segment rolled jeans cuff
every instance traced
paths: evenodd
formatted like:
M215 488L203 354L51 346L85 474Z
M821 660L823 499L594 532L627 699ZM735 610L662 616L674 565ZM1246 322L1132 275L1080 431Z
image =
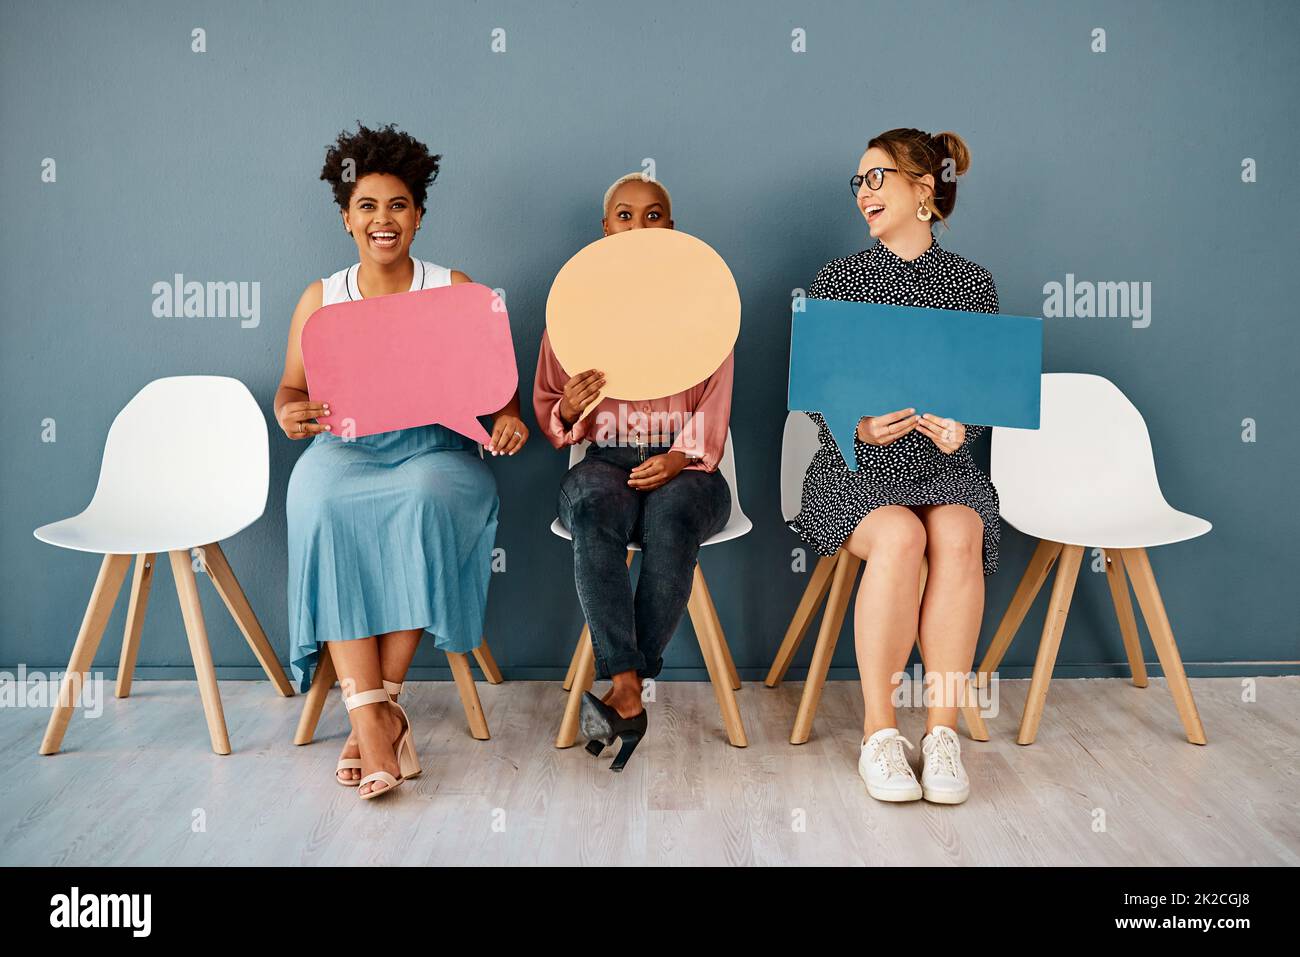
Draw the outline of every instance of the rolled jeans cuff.
M610 679L613 675L627 671L635 671L639 676L646 677L643 673L646 667L645 658L639 650L632 652L622 652L606 660L600 653L600 643L593 641L593 648L595 655L597 677L601 679Z
M661 657L652 663L648 663L644 666L638 669L638 677L642 679L652 679L657 678L663 667L663 658Z

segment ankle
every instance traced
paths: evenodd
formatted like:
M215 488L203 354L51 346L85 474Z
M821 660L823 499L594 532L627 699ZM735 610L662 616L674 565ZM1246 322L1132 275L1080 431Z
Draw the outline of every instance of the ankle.
M634 669L613 675L611 687L606 703L617 711L623 717L631 717L643 710L641 698L642 690L641 680Z
M615 688L612 692L607 703L611 707L623 718L630 718L640 713L644 709L640 693L634 689L621 689Z
M391 737L401 723L392 707L382 703L362 707L351 712L353 732L359 738L382 736Z
M874 734L887 729L899 730L897 723L895 719L891 719L886 721L869 721L864 723L863 730L863 740L869 740Z

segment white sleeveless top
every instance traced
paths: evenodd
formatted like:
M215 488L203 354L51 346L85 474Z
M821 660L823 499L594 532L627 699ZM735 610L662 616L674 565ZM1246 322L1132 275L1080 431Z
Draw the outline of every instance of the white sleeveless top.
M323 293L322 306L348 301L357 301L363 299L357 284L357 273L361 263L356 263L321 280L323 284ZM414 266L412 284L409 291L413 291L451 285L451 269L411 257Z

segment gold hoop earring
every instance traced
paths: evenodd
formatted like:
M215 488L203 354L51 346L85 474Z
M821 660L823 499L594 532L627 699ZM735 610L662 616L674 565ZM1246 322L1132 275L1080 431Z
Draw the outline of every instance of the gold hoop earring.
M924 222L928 221L932 218L932 214L924 200L922 200L916 214L917 219Z

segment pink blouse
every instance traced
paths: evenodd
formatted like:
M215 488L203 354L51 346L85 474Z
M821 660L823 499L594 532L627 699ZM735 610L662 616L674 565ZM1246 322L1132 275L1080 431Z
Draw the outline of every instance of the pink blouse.
M559 363L544 331L540 349L533 396L536 418L552 445L558 449L584 441L630 445L645 443L675 435L672 449L684 453L690 459L685 468L714 472L722 458L728 428L734 369L734 351L729 353L719 368L706 380L680 393L664 398L635 402L604 397L586 417L567 429L558 410L569 375Z

